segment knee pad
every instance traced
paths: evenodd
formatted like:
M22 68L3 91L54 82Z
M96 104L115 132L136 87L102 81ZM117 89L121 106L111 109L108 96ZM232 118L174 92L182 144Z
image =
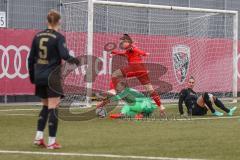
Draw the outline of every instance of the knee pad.
M212 93L211 95L210 92L208 95L211 102L214 103L215 99L214 101L214 97Z
M206 102L210 101L210 102L214 103L215 99L214 101L214 97L213 94L211 94L207 92L205 92L203 96L204 101Z

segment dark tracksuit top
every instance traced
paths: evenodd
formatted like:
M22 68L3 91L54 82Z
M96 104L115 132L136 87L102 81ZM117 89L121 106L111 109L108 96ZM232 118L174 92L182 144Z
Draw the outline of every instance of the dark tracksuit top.
M179 96L179 100L178 105L180 114L182 115L184 113L183 108L183 103L184 101L185 105L187 108L188 113L192 113L193 108L197 106L197 101L198 97L196 92L195 92L190 88L185 88L187 89L182 89Z
M51 29L46 29L36 34L33 40L31 49L30 54L28 60L28 64L29 74L31 82L37 85L48 85L48 79L51 72L61 64L62 59L69 62L70 63L78 63L77 59L69 55L69 52L66 46L65 38L63 35L56 31Z

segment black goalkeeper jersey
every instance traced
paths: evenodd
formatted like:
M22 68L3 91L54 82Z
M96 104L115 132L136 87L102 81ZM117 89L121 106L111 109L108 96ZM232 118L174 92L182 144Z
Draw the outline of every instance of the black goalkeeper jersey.
M33 40L31 49L30 54L28 60L28 65L30 78L31 82L37 85L48 85L48 79L51 72L57 67L61 64L62 59L66 61L72 62L76 59L75 58L69 55L69 52L66 46L65 38L63 35L56 31L51 29L47 29L45 30L40 32L36 34Z
M194 92L191 88L188 88L181 90L179 97L179 100L178 105L180 114L181 114L185 113L183 111L183 103L184 101L186 108L187 106L188 113L191 113L192 109L194 108L197 103L198 96L196 92Z

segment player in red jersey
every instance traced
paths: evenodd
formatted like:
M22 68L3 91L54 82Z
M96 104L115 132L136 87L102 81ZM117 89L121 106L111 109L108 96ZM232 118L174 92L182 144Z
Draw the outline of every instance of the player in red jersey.
M148 53L143 51L138 48L133 44L133 40L132 39L128 34L124 34L120 39L120 45L121 47L124 51L123 52L115 50L111 51L113 55L119 55L127 57L128 61L128 65L127 66L117 70L113 72L111 82L111 89L115 89L118 83L121 78L136 77L145 88L150 94L151 97L159 108L161 113L165 113L163 105L161 103L160 97L156 91L154 89L151 83L148 75L148 71L146 68L142 59L143 56L147 56L150 54Z

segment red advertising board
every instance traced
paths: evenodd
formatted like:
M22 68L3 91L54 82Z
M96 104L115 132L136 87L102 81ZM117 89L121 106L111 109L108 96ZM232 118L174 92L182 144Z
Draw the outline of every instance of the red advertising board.
M232 46L232 40L218 38L218 39L186 37L166 36L132 35L136 41L136 45L140 48L151 54L149 57L143 57L143 60L147 63L161 64L167 68L167 71L164 75L153 77L171 84L173 92L177 92L187 84L187 77L194 76L197 82L195 90L198 91L221 92L230 92L232 89L232 77L233 73L232 69L233 65ZM29 80L27 70L27 58L33 37L37 31L33 30L0 29L0 95L6 94L11 95L34 94L34 87ZM108 35L101 33L95 33L94 38L93 55L101 59L103 64L103 67L93 84L94 89L107 90L109 87L110 74L112 69L112 58L108 54L104 52L104 45L110 41L117 42L119 35ZM86 34L74 32L76 33L66 33L67 40L69 49L71 50L71 54L78 56L86 53ZM81 69L79 69L74 72L77 76L68 77L69 79L66 83L74 82L70 78L77 78L81 79ZM76 85L84 85L83 84L73 84ZM240 85L237 89L240 90Z

